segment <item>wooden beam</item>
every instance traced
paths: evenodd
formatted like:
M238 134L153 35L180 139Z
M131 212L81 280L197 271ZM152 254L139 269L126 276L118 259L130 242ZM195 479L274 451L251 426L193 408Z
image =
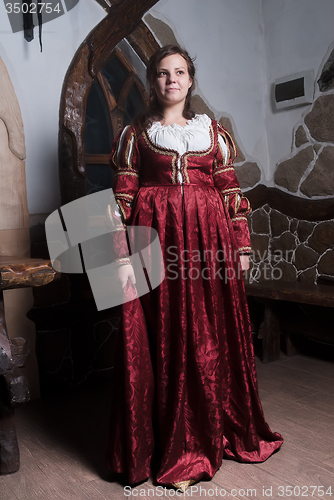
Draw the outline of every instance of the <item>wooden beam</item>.
M109 159L110 155L108 154L86 154L85 157L85 163L88 164L103 164L108 165L109 163Z
M126 37L128 41L135 51L139 56L142 60L146 66L150 58L160 47L160 46L147 26L141 21L134 31Z
M259 185L251 190L244 193L249 200L252 208L254 210L268 204L270 207L279 211L286 215L302 220L313 221L322 221L334 218L334 198L314 199L307 199L292 195L274 187L268 187L263 185Z
M333 287L326 285L319 285L297 282L285 282L278 280L274 281L266 281L258 283L245 284L246 295L249 296L271 300L277 300L302 303L305 304L322 306L327 307L334 307L334 298Z
M2 256L0 259L0 264L1 282L2 290L25 287L40 286L47 284L61 276L53 269L50 260L35 259L29 258L25 259L21 258L9 257Z
M99 70L105 65L109 58L113 49L122 39L130 34L137 27L146 11L156 4L158 0L141 0L140 2L131 0L124 0L112 6L109 13L106 18L102 20L96 28L87 39L86 43L91 49L91 58L89 66L90 75L94 78Z

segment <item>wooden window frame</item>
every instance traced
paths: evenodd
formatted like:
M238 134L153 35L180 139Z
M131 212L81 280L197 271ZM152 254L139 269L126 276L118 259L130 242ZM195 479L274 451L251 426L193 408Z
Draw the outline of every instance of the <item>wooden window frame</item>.
M100 0L108 14L92 31L85 41L80 46L72 61L65 78L62 91L60 108L59 129L59 166L61 201L64 204L86 195L86 163L105 164L107 155L85 155L84 141L87 99L93 82L97 79L107 100L113 133L116 134L121 126L121 114L115 109L122 105L123 95L118 103L112 100L102 69L112 56L116 55L129 72L128 80L123 84L125 97L127 88L135 83L140 93L145 96L145 90L131 65L121 51L115 47L124 37L146 66L152 54L158 49L159 45L148 28L141 20L146 11L152 7L159 0L121 0L110 2L110 6L102 0Z

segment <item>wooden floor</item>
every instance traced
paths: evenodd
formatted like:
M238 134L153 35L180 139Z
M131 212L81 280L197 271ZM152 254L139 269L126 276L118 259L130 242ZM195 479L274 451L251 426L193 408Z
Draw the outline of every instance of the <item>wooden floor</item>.
M285 439L282 449L263 464L242 464L226 460L212 481L198 483L185 495L194 499L207 498L252 498L261 499L300 498L334 500L334 363L330 360L300 354L290 358L282 356L280 361L265 365L258 362L259 389L267 421L273 430L281 432ZM105 439L108 429L109 396L106 387L101 390L85 390L72 395L58 396L29 403L16 410L17 426L21 456L21 468L17 473L0 477L0 500L108 500L139 497L144 499L177 497L174 490L157 490L151 482L143 483L130 493L120 484L111 482L104 463Z

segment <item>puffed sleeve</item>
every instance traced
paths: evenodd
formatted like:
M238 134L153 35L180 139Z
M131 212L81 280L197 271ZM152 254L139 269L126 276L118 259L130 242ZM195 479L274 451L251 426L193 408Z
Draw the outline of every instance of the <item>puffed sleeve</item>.
M112 228L111 235L112 240L111 243L112 248L111 252L113 260L121 265L130 263L129 254L126 236L126 224L130 221L133 201L137 193L139 185L138 175L139 157L135 132L131 126L128 126L118 134L113 144L110 156L110 163L111 167L114 171L113 194L117 204L113 200L108 206L108 211L107 215L109 223Z
M110 157L110 164L114 172L113 192L122 215L123 222L127 223L131 217L132 205L134 199L137 193L139 186L138 172L140 159L136 139L135 132L132 126L127 126L123 131L118 134L113 144Z
M251 246L249 230L247 220L247 216L251 211L250 203L246 197L242 194L239 183L236 176L233 163L237 155L236 147L230 134L218 123L218 143L213 172L214 183L217 188L223 194L231 219L239 252L241 254L251 254Z

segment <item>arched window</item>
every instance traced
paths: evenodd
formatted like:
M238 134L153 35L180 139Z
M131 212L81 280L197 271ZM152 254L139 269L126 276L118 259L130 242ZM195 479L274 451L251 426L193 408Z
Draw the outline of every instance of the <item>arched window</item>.
M112 171L109 166L109 156L113 140L119 130L130 123L136 113L144 110L146 95L145 88L129 62L120 50L116 48L106 65L98 72L97 77L93 82L87 98L84 141L85 149L86 195L112 186Z
M62 205L93 192L111 187L112 181L112 172L108 164L111 145L117 132L131 121L135 114L143 109L147 97L143 80L144 70L149 58L159 46L148 28L141 20L144 13L159 0L123 0L106 7L108 14L89 35L78 50L69 68L63 86L60 109L59 142L59 165Z

